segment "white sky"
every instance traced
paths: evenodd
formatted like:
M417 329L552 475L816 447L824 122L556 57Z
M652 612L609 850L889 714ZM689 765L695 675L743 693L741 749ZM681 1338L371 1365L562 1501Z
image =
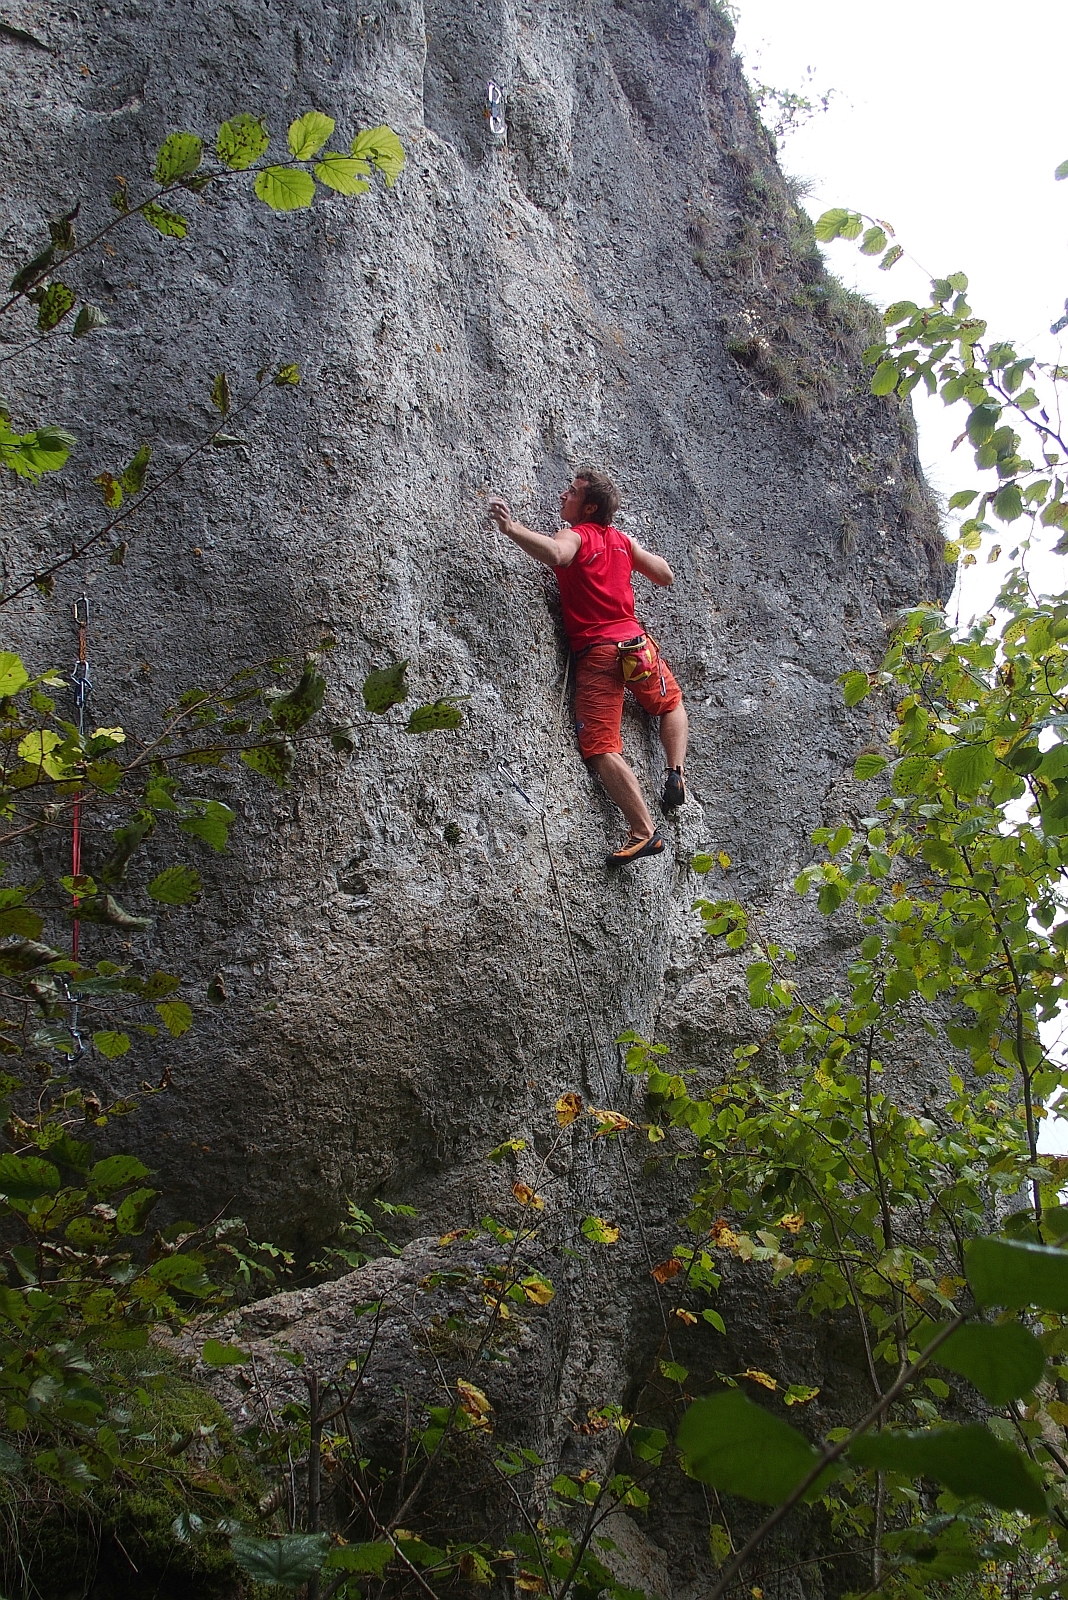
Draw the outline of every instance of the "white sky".
M1020 352L1068 364L1068 333L1052 338L1047 330L1063 312L1068 291L1068 181L1054 182L1053 170L1068 157L1068 3L1064 0L1018 0L1011 6L987 0L895 0L891 6L867 0L738 0L737 44L751 80L816 98L833 89L829 107L783 140L778 154L785 172L810 184L804 204L813 218L832 206L845 206L890 223L908 255L887 274L841 240L825 249L831 271L883 307L895 300L928 301L930 277L964 270L970 279L969 303L989 323L988 336L1014 339ZM922 387L913 392L925 475L940 494L985 484L993 475L977 473L967 444L950 452L967 413L926 397ZM964 574L954 603L962 620L989 608L1006 562L990 567L980 551L980 564ZM1068 563L1047 553L1028 558L1034 580L1047 591L1068 588ZM1068 1153L1068 1121L1043 1127L1042 1148ZM1016 543L1006 529L1005 551Z
M782 142L779 160L789 174L811 182L806 208L814 218L833 205L845 206L891 223L908 255L886 274L845 241L825 247L830 270L883 307L900 298L927 303L930 277L963 270L970 279L969 303L989 323L989 335L1014 339L1020 351L1068 363L1068 334L1052 339L1047 329L1062 314L1068 290L1068 181L1054 182L1053 169L1068 156L1068 4L1063 0L1017 0L1011 7L988 0L896 0L889 6L868 0L738 0L737 44L752 80L815 97L833 89L830 105ZM967 445L949 452L966 413L926 398L922 386L914 392L924 470L933 487L945 495L979 482ZM971 569L960 605L962 618L986 609L998 586L997 569ZM1068 585L1063 557L1041 567L1044 588Z

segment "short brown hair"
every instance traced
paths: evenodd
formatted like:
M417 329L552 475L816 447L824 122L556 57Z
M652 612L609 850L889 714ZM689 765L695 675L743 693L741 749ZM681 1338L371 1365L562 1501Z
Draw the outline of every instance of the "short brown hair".
M592 520L603 527L610 524L620 505L620 496L613 482L607 475L592 468L583 468L575 472L575 481L585 485L586 492L584 505L592 510Z

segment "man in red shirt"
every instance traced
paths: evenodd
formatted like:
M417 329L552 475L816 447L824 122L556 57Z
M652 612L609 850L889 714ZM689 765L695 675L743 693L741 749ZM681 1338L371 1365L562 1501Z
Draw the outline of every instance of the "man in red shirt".
M550 538L515 522L506 503L495 498L488 507L501 531L534 558L553 568L559 586L564 624L575 659L575 717L580 750L631 827L627 841L607 859L612 867L663 852L664 846L633 772L622 753L621 722L625 687L629 688L645 711L659 718L659 732L668 767L662 803L666 812L685 802L684 768L688 723L680 689L654 642L647 637L635 615L631 572L638 571L660 586L670 586L675 579L668 563L611 524L620 498L610 479L591 469L582 469L561 497L561 518L568 524Z

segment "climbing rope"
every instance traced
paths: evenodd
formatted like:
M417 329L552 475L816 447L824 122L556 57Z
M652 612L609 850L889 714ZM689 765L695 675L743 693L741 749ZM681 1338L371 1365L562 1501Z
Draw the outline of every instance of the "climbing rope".
M547 815L559 744L559 738L570 675L571 661L569 656L566 665L556 715L539 819L553 883L565 932L571 963L580 997L592 1047L599 1069L603 1093L607 1101L612 1098L607 1065L595 1025L576 947L573 931L547 826ZM671 1351L670 1325L659 1282L655 1274L653 1260L624 1143L620 1140L618 1148L633 1214L637 1223L643 1252L653 1283L664 1328L669 1355ZM508 773L510 783L526 799L530 799Z
M79 736L84 746L87 703L92 686L87 649L90 610L88 597L84 592L71 608L78 633L78 655L72 673L72 679ZM81 792L79 788L73 795L71 873L74 880L82 875ZM87 1048L79 1030L79 1001L64 984L70 1008L69 1029L76 1051L66 1059L72 1063L80 1058ZM75 913L72 925L71 954L75 962L79 960L80 938L80 921ZM80 896L74 891L73 902L76 914Z

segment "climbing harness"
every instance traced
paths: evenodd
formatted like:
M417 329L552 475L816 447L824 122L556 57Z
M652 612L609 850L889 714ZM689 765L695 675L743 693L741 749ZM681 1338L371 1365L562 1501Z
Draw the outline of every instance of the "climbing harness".
M491 135L496 139L503 140L507 132L507 126L504 115L504 92L494 80L488 80L484 113Z
M92 687L87 647L90 612L88 597L84 592L72 607L74 621L78 631L78 656L72 672L72 685L74 693L79 737L84 746L87 700ZM72 838L71 875L76 881L82 873L81 824L81 792L79 788L74 794L72 810ZM79 1002L64 981L64 987L70 1007L69 1031L76 1051L67 1057L69 1064L77 1061L88 1049L79 1030ZM79 961L80 923L76 914L73 919L71 951L73 960ZM80 897L74 892L73 903L76 912Z

